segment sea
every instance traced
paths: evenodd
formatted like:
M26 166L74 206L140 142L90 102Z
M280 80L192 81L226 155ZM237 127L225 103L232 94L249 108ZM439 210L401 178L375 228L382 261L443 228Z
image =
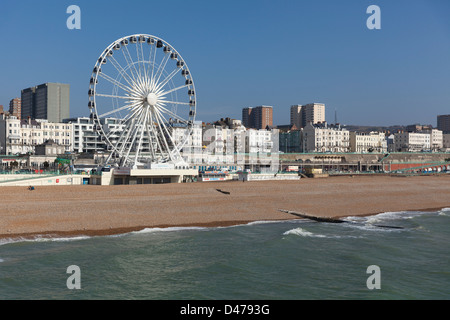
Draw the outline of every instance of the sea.
M389 212L367 217L348 217L345 224L323 223L301 219L281 222L256 222L244 225L212 228L155 228L111 236L61 238L7 239L0 240L0 300L180 300L184 301L225 300L241 301L294 300L444 300L450 299L450 207L434 212Z

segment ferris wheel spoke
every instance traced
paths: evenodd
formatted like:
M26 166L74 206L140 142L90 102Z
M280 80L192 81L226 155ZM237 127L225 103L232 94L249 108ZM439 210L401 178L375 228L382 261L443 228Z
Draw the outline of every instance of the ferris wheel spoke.
M172 135L172 133L168 130L166 125L164 124L169 122L166 119L162 113L162 112L157 109L155 109L161 121L162 125L165 130L165 131L169 138L171 143L174 147L175 144Z
M148 116L149 124L147 124L145 128L147 132L149 143L149 148L153 159L157 158L156 157L156 153L154 149L153 143L153 139L150 130L150 126L152 126L152 132L156 132L154 130L152 116L150 111Z
M129 67L128 69L130 72L131 78L132 78L134 83L137 84L138 82L136 77L135 74L132 69L136 69L134 65L134 63L132 59L128 49L127 46L122 47L125 49L121 50L123 55L126 62Z
M146 65L144 55L143 41L138 41L137 46L141 47L140 48L140 50L137 50L138 60L139 61L141 62L142 68L142 75L141 75L146 85L147 83L147 76Z
M170 159L172 160L172 156L171 154L169 145L166 138L166 134L167 134L169 138L171 138L164 124L164 122L159 113L155 108L155 114L158 125L160 129L161 137ZM165 130L166 132L165 134L164 132Z
M157 50L156 45L153 45L151 49L153 50L150 53L154 52L153 56L152 71L150 78L150 87L152 87L153 83L155 68L156 58L157 54ZM151 61L151 57L150 56L149 61Z
M187 88L191 85L183 85L178 87L167 91L164 91L160 93L161 97L162 98L168 94L185 88Z
M174 118L186 124L188 124L188 120L186 120L179 116L173 112L159 105L158 108L159 108L161 112L165 113Z
M136 148L135 157L135 163L139 162L138 161L139 156L139 152L141 151L142 142L145 131L145 127L147 126L148 110L148 108L146 108L145 111L145 115L144 117L142 127L141 125L139 140L138 147Z
M162 68L160 68L159 72L159 76L157 78L155 82L155 86L156 88L162 75L170 58L170 55L168 54L166 54L163 59L161 64ZM155 77L156 79L156 74ZM162 65L163 64L165 65Z
M117 109L112 110L108 112L102 114L97 117L99 118L103 118L107 116L115 113L118 112L128 109L132 109L130 108L134 105L132 104L130 105L125 105Z
M99 73L99 76L108 81L114 85L121 88L123 90L129 93L132 93L132 89L129 87L114 79L108 75L104 73Z
M180 70L181 69L177 68L171 72L163 81L156 86L155 91L157 92L159 91L173 78Z
M96 93L96 96L107 97L111 98L115 98L129 100L134 100L138 98L134 98L129 96L122 96L114 95L104 94Z
M126 152L124 160L124 164L128 161L130 153L133 148L135 139L137 134L138 128L140 124L143 117L142 114L142 109L137 119L137 121L133 117L132 121L131 130L130 130L128 135L122 146L122 152ZM129 138L132 137L130 142Z
M111 63L114 67L119 73L122 77L128 83L131 88L135 87L136 83L134 78L130 75L128 73L112 55L110 58Z
M155 139L157 144L157 146L161 154L161 156L164 156L164 152L163 136L164 134L162 130L162 127L154 112L153 111L150 115L151 121ZM168 149L166 152L169 157L170 157Z
M163 105L164 106L166 104L184 105L190 106L192 104L184 102L172 101L162 100L160 101Z
M127 46L125 46L125 50L126 50L129 61L126 59L129 65L134 69L136 74L135 81L138 85L138 87L143 94L142 90L141 88L143 87L142 78L139 71L138 71L136 67L136 62L139 66L139 61L135 62L134 62L133 58L132 58ZM132 72L130 66L130 72Z

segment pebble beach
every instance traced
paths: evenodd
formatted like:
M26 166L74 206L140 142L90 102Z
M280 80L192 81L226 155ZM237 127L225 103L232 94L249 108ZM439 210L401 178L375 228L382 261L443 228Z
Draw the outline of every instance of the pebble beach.
M279 210L286 210L324 217L366 216L386 212L437 210L441 208L450 207L450 175L438 175L434 176L345 176L314 179L301 179L297 181L255 181L203 182L179 184L108 186L60 186L38 187L32 191L25 187L0 187L1 196L0 213L0 238L48 236L111 235L151 228L182 227L192 226L207 227L229 226L259 221L274 221L299 218Z

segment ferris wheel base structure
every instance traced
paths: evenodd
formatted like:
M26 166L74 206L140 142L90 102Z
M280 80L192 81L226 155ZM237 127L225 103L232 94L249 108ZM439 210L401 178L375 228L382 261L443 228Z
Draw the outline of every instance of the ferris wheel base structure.
M97 174L92 174L90 178L90 184L97 185L128 185L151 184L178 183L196 181L198 174L198 170L186 168L185 169L175 168L164 168L162 167L156 168L150 169L116 168L111 168L110 171L104 171Z

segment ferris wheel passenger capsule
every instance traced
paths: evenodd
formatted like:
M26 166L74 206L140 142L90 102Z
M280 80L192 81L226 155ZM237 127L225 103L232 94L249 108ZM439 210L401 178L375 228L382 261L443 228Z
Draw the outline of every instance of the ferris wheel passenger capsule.
M184 66L184 62L182 61L178 61L177 63L177 67L180 68Z
M158 48L164 47L163 46L163 44L161 40L158 40L156 45L157 47Z

